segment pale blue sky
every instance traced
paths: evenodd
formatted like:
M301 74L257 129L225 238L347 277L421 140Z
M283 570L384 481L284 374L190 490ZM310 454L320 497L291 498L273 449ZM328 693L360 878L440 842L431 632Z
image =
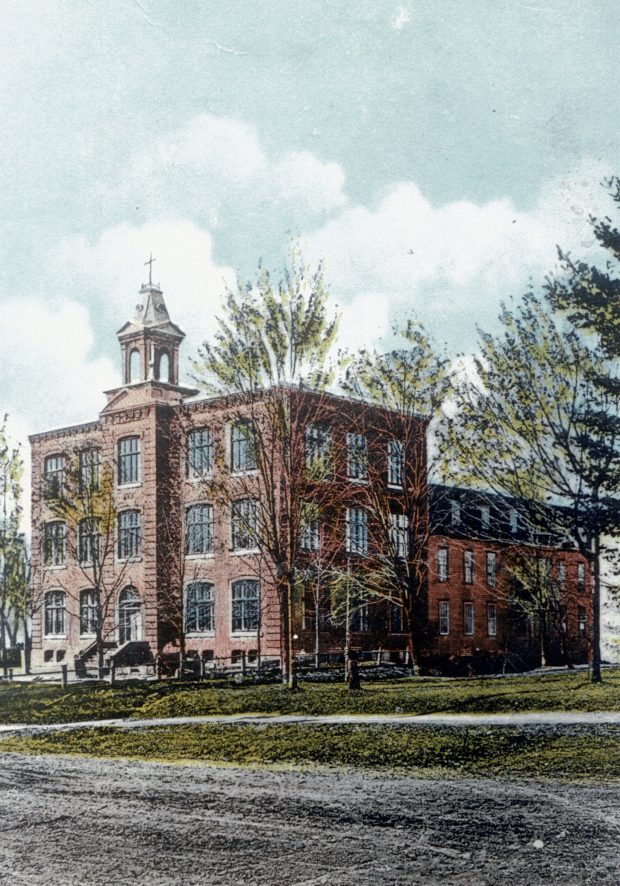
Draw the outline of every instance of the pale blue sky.
M278 267L291 237L300 237L310 258L325 257L335 300L343 309L343 339L350 346L375 342L393 317L412 310L455 352L474 348L476 322L491 328L501 298L522 293L530 277L538 282L553 265L555 242L587 255L593 244L586 221L589 210L612 212L598 181L619 168L618 95L620 4L615 0L464 0L220 2L209 0L0 0L0 286L5 332L0 349L0 393L18 434L93 418L102 404L100 389L115 383L117 366L115 331L131 315L150 249L158 257L153 276L161 282L172 317L188 331L187 355L210 330L223 284L235 271L251 272L260 257Z

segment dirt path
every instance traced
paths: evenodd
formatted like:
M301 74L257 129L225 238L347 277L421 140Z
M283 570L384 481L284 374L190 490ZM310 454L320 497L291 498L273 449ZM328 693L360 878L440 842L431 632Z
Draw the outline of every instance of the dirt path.
M282 772L0 754L0 882L13 884L67 884L85 886L120 884L252 886L362 886L450 884L488 886L510 883L615 886L620 882L620 788L523 784L485 780L429 780L406 777L390 778L357 772Z

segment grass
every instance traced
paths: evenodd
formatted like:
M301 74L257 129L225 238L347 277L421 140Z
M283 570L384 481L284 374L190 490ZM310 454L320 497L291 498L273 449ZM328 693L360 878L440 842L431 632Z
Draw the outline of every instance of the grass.
M54 732L39 736L9 737L0 741L0 750L34 754L55 753L114 758L142 759L172 762L206 762L245 765L348 766L421 775L484 776L523 778L608 781L620 779L620 728L583 726L559 729L521 728L508 727L482 728L352 726L270 725L255 727L235 725L192 725L131 730L86 728L68 732Z
M62 687L37 684L0 684L0 723L51 723L127 717L143 718L242 713L354 714L493 713L536 711L620 711L620 670L607 670L602 684L590 684L584 671L534 676L488 679L412 678L390 683L366 683L360 692L351 693L344 685L305 684L296 692L291 692L279 685L249 686L212 686L196 683L135 683L115 687L86 685L74 685L63 691Z

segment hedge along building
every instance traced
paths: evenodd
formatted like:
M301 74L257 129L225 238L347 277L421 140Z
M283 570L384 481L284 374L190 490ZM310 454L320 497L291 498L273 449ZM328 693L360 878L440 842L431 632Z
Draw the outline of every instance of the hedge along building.
M416 635L421 658L439 663L477 655L504 657L514 641L521 648L532 640L507 630L511 603L502 578L494 584L474 582L442 564L444 547L485 545L466 523L456 534L430 517L426 478L426 422L414 416L399 425L392 414L350 400L309 391L276 391L252 398L208 397L179 384L179 348L185 334L170 320L160 288L151 282L141 288L135 319L118 330L123 385L106 393L107 402L97 421L32 435L32 569L36 606L33 627L33 667L57 669L61 661L83 674L95 664L152 662L158 653L212 659L283 659L291 642L296 653L342 653L344 644L402 660ZM416 574L419 587L415 601L408 605L389 577L400 577L405 567ZM279 447L269 411L282 408L290 424L290 444ZM577 640L584 621L572 608L566 624ZM516 540L497 537L493 545L504 554ZM449 490L433 493L434 513L449 496ZM564 560L577 563L575 552L563 552ZM486 556L482 548L471 555L480 562Z

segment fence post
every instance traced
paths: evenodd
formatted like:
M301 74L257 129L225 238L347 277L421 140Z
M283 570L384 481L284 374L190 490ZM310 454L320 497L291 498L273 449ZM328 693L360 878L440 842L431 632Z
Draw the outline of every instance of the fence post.
M201 655L200 660L200 671L199 671L201 680L202 679L204 679L206 674L206 660L204 656L205 655Z
M8 673L9 681L13 682L13 673L14 669L13 668L9 668Z
M110 665L110 686L114 686L116 682L116 666L114 661L112 661Z
M246 674L246 657L247 653L244 649L241 653L241 672L244 677Z
M61 684L63 688L67 688L68 684L68 664L61 664Z

